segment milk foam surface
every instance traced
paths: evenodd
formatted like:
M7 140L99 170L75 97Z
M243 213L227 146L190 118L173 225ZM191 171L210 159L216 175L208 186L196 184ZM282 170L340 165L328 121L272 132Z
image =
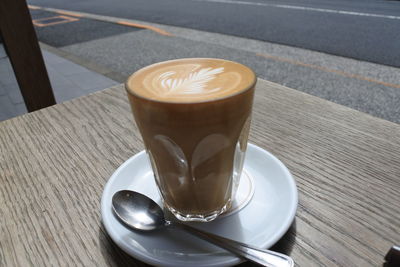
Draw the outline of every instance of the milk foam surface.
M128 91L139 96L155 100L173 102L191 102L204 101L221 98L238 93L247 89L255 83L255 74L247 67L241 64L235 62L219 59L198 58L194 59L185 59L173 60L151 65L136 72L127 80Z

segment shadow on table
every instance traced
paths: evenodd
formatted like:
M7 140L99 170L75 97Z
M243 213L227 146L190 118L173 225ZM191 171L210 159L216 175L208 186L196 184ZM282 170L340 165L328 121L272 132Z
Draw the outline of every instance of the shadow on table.
M151 266L131 257L117 246L112 240L107 233L102 224L99 230L99 240L102 254L106 261L109 266ZM283 253L290 256L295 241L296 231L296 219L291 226L285 234L271 249L271 250ZM249 262L245 262L237 266L245 267L250 266L260 266Z
M102 254L108 266L127 266L132 267L139 266L137 267L151 266L144 263L138 260L133 258L117 246L109 236L106 231L102 224L99 230L99 241Z
M296 232L296 218L288 230L282 238L272 247L269 249L271 250L285 254L290 256L291 253L295 242ZM249 262L244 262L244 263L237 265L241 267L260 266L256 264Z

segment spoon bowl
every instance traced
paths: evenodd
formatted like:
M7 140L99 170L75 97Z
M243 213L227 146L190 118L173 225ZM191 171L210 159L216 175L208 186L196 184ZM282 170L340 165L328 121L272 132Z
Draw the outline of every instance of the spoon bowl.
M154 230L163 226L167 223L166 222L163 211L159 205L151 199L146 196L141 194L137 192L127 190L123 190L118 192L113 196L112 201L112 207L115 214L117 214L117 218L121 220L124 224L136 230L140 230L145 231Z

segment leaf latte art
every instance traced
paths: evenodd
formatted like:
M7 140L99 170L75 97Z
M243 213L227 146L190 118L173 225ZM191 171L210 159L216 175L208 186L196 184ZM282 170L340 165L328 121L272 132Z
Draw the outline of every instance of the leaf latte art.
M177 73L174 71L169 71L161 74L159 79L161 87L166 90L159 92L162 94L168 95L173 94L202 94L213 93L221 89L221 87L211 88L206 88L208 82L215 79L217 74L223 73L224 69L223 67L217 68L203 68L198 71L190 72L188 76L183 78L170 78Z

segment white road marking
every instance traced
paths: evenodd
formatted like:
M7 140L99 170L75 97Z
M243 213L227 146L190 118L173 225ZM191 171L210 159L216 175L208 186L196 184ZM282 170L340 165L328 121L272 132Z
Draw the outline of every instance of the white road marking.
M194 1L208 2L225 3L230 4L245 5L262 6L279 8L290 9L310 11L328 13L340 14L345 15L350 15L359 16L372 17L390 19L400 20L400 16L386 15L367 13L355 12L351 11L339 10L329 9L317 8L298 6L286 5L276 4L272 4L256 2L235 1L231 0L191 0Z

